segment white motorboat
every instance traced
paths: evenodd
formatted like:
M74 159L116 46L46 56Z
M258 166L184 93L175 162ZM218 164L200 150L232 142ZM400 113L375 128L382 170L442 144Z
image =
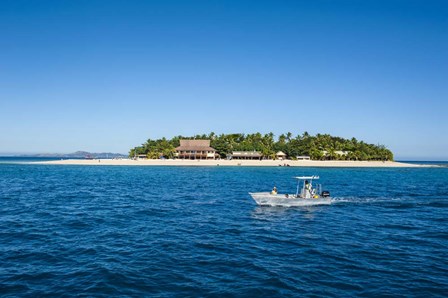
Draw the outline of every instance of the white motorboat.
M273 192L265 192L249 193L258 205L263 206L284 206L288 207L297 206L326 205L331 204L331 199L329 191L323 191L321 184L317 184L313 185L313 181L319 179L319 176L301 176L299 177L294 177L297 181L297 190L295 194L277 194L275 186Z

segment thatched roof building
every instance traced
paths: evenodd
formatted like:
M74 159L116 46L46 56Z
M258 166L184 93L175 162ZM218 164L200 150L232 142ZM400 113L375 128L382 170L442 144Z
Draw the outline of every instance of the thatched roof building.
M282 160L286 158L286 154L284 152L280 151L279 150L276 154L276 158L280 160Z
M180 140L180 147L175 148L176 152L176 157L183 159L215 159L217 155L215 149L210 146L210 140Z

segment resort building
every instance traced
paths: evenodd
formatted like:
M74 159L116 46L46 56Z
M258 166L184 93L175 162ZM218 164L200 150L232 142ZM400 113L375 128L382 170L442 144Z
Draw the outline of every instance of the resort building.
M276 153L276 159L281 160L287 159L286 158L286 154L284 152L280 151Z
M215 159L218 155L214 148L210 147L210 140L180 140L180 146L175 149L176 150L175 157L182 159Z
M335 154L342 156L344 156L348 155L348 151L335 151Z
M296 156L296 159L299 160L310 160L310 156Z
M344 156L348 155L348 151L344 151L338 150L339 151L334 151L334 153L335 155ZM323 156L327 156L331 153L325 150L322 151Z
M233 159L240 159L249 160L247 159L254 160L261 160L262 156L263 155L259 152L255 151L233 151L231 157Z
M148 159L147 155L145 154L138 154L137 157L138 160L147 159Z

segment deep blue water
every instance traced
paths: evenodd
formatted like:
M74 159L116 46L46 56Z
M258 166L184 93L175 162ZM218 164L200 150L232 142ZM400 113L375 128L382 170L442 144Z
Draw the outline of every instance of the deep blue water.
M48 295L185 297L212 296L262 297L288 296L341 297L355 296L424 297L446 297L448 290L448 168L354 169L322 168L161 167L55 166L0 163L0 296L41 296ZM322 182L335 198L333 205L302 208L257 207L248 195L248 191L269 191L275 183L280 192L293 192L296 186L293 176L319 174Z

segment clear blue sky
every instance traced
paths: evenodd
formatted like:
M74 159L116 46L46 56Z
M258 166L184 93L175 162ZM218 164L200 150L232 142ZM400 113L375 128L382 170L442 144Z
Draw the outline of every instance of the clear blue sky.
M142 143L148 138L205 133L262 132L327 133L348 138L355 137L366 142L384 144L395 153L397 159L448 159L448 1L377 0L373 1L212 1L58 1L38 1L2 0L0 4L0 153L23 152L72 152L78 150L123 152Z

